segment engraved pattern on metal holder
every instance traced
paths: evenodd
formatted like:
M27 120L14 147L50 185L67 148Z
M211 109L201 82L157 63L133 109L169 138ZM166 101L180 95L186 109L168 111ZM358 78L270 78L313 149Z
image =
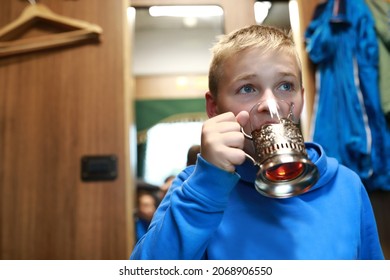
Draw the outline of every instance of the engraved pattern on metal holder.
M256 156L256 160L247 154L247 157L256 165L260 167L255 181L255 187L258 192L266 196L276 198L289 198L306 192L316 183L319 178L319 174L317 168L308 158L304 144L304 140L300 129L294 121L293 111L294 105L281 100L269 102L267 105L269 109L258 109L261 103L256 104L250 111L251 135L248 135L241 127L241 131L247 139L252 140ZM256 124L256 119L264 118L264 114L269 114L269 119L262 125ZM282 108L288 106L288 112L283 112Z

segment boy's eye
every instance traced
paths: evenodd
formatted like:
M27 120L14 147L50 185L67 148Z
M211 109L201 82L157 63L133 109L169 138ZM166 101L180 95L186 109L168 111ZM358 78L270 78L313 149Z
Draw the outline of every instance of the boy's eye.
M255 88L253 86L249 85L245 85L239 89L239 93L244 94L252 93L255 92Z
M292 83L283 83L279 88L280 90L285 91L291 91L293 90L293 86Z

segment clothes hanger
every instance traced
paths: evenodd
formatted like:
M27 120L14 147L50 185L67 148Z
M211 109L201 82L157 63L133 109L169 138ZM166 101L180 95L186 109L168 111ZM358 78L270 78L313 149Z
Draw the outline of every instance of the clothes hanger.
M22 13L17 19L0 29L0 57L43 49L60 46L67 45L89 39L97 39L102 32L102 30L99 26L79 20L59 15L53 12L48 8L42 4L39 4L32 0L27 0L31 3L24 9ZM21 34L36 23L37 21L42 21L55 26L61 27L69 31L30 38L18 39L12 40Z

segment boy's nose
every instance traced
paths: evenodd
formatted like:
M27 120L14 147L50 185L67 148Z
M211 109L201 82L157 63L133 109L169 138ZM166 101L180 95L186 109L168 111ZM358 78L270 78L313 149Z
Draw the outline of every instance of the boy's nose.
M276 99L275 95L274 95L272 90L270 88L266 88L261 96L261 98L260 102L271 99L275 99L276 101Z
M258 108L258 111L268 111L269 109L270 104L276 104L277 102L276 98L273 93L271 89L266 89L262 95L258 103L260 104Z

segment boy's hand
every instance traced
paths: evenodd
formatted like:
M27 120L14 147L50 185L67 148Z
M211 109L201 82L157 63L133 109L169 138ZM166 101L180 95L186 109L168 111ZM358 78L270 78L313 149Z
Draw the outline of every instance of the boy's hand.
M221 114L209 119L203 123L201 141L201 155L205 160L214 165L229 172L235 172L235 166L244 163L246 156L243 150L244 146L245 138L240 129L243 126L248 122L249 115L246 111L242 111L236 116L231 112Z

